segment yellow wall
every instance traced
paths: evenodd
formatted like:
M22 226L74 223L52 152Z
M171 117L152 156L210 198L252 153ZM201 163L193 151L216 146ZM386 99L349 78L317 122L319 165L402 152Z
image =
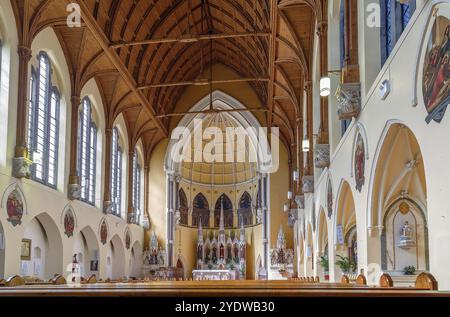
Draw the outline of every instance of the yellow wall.
M164 161L168 143L167 139L158 144L153 151L150 165L149 204L149 211L152 231L156 232L160 244L165 246L166 236L166 203ZM271 237L270 246L275 245L280 224L285 232L289 247L293 247L292 234L292 229L287 227L287 215L283 211L283 206L289 186L288 154L286 148L280 143L280 168L278 172L271 175L270 205L271 213L270 220L271 226L270 233ZM174 249L175 258L180 253L185 266L185 271L189 277L195 265L197 238L197 229L180 226L176 226ZM252 280L255 276L255 267L258 256L263 257L262 250L262 227L260 225L246 228L247 250L247 278ZM218 89L232 96L249 108L262 107L252 87L247 83L226 84L214 85L213 90ZM209 87L193 86L186 89L175 108L174 112L186 112L209 93ZM222 65L214 65L214 78L236 78L237 76L234 72ZM264 127L265 125L265 116L261 113L253 113ZM170 131L175 128L182 116L172 118ZM217 188L218 192L229 192L229 188L223 189ZM148 242L148 235L145 240ZM206 229L203 234L206 235Z

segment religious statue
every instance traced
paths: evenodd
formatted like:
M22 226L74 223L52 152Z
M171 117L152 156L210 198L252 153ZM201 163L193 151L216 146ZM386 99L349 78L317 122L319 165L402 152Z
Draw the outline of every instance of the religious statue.
M398 246L402 248L407 248L415 246L415 242L413 233L413 229L407 220L404 224L401 229L401 231L400 240Z

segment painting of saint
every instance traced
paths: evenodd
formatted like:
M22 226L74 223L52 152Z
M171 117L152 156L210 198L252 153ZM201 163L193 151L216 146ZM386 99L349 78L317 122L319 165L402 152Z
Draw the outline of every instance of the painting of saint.
M423 93L425 106L428 113L425 122L429 123L433 120L440 123L445 113L447 107L450 102L450 20L442 16L438 16L434 24L428 44L427 51L425 56L423 76Z
M20 225L23 214L23 204L22 199L18 191L17 190L13 190L9 195L7 199L7 214L8 216L7 221L11 222L12 226Z
M333 196L331 180L329 178L327 188L327 203L328 217L331 218L333 210Z
M360 133L359 132L356 143L355 155L354 166L354 171L356 184L356 188L360 193L361 191L365 181L364 171L365 167L365 148L363 139Z
M73 212L70 209L65 213L64 218L64 228L66 236L70 238L71 237L73 236L75 225L75 220Z
M105 220L103 220L101 224L100 231L100 240L103 245L105 245L107 241L108 234L108 230L107 225Z

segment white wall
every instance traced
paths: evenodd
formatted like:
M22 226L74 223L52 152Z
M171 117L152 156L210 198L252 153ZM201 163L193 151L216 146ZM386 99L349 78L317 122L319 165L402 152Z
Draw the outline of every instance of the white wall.
M383 137L392 123L401 123L408 127L417 139L422 154L426 181L426 202L429 239L429 253L430 271L438 280L440 289L450 290L450 254L448 246L450 245L450 207L448 200L450 189L448 182L450 178L450 169L446 168L450 154L450 141L448 134L450 127L450 110L448 109L441 123L432 122L428 124L424 121L427 115L422 96L422 72L424 55L423 48L423 35L428 27L428 22L434 7L439 3L439 13L450 17L450 4L446 1L429 1L422 7L419 1L415 13L393 52L371 86L363 88L363 108L360 114L337 145L332 145L332 154L330 167L323 170L315 186L315 193L306 197L306 212L308 221L312 220L312 204L314 204L316 213L323 207L327 207L327 177L331 176L334 199L334 210L332 219L327 219L330 259L334 259L335 231L335 219L339 189L343 179L350 184L355 203L358 241L358 267L365 270L369 283L377 283L380 273L380 263L370 263L368 251L378 252L377 241L380 228L370 230L371 196L375 170L377 163L377 149L381 148ZM366 180L361 192L355 191L355 181L352 170L352 158L354 154L354 144L358 129L364 129L368 154L365 164L365 176ZM371 48L361 46L361 61L365 61L362 80L368 80L373 77L374 69L370 69L370 54L363 53ZM381 100L377 89L385 78L391 81L391 93L385 101ZM333 261L330 261L330 278L339 281L340 277L335 270ZM331 134L332 143L339 139L332 123ZM335 115L336 108L331 108L330 118ZM335 55L339 51L330 49L330 53ZM334 103L334 96L330 96L330 105ZM330 42L335 44L335 39L331 38ZM332 37L336 35L331 31ZM417 93L417 99L413 98Z

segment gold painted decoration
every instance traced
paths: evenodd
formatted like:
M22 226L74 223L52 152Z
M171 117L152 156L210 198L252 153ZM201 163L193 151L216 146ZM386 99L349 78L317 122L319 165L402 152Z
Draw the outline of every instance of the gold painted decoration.
M409 203L408 205L406 202L402 202L399 206L399 208L400 212L404 215L408 213L409 213L410 209Z

